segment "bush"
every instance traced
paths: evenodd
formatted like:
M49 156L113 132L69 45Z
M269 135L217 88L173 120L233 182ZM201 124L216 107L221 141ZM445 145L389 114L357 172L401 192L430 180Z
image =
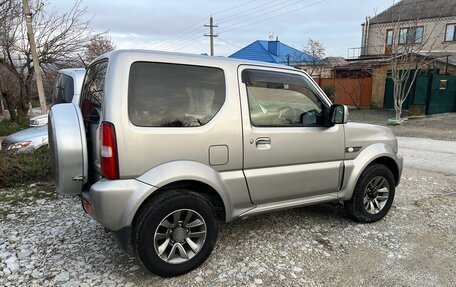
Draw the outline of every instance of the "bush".
M6 119L2 120L0 120L0 136L6 136L16 132L20 130L28 127L28 125L26 124L22 124L10 123L10 121Z
M335 96L336 91L334 86L324 86L322 89L328 97L329 99L330 97L330 100L334 102Z
M17 154L8 152L0 152L0 187L7 187L27 183L33 183L41 181L49 181L52 179L50 162L47 148L41 148L41 149L28 153L21 153Z

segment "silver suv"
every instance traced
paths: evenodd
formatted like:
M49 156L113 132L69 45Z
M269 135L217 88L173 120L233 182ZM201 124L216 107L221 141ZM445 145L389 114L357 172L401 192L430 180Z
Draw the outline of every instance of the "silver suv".
M347 107L340 105L333 105L308 74L291 67L223 58L137 50L117 50L99 57L87 69L79 105L65 104L53 106L49 117L50 151L54 158L57 191L66 194L80 194L85 211L114 234L121 247L126 248L130 242L146 268L160 276L176 276L190 271L202 264L214 248L218 234L218 224L267 212L327 202L343 202L349 216L360 222L374 222L385 216L392 204L402 169L402 158L397 155L397 140L389 128L347 122Z

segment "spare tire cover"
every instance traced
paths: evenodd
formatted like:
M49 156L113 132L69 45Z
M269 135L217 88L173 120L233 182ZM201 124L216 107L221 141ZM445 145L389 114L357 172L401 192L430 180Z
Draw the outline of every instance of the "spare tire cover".
M49 116L48 124L49 142L50 158L54 173L55 178L56 192L64 194L76 194L81 193L84 185L87 181L87 170L88 166L86 137L82 115L79 107L72 103L66 103L52 106Z

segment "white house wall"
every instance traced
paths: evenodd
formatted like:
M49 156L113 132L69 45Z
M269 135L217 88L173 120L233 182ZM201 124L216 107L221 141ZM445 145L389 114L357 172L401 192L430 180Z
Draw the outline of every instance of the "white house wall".
M368 48L366 49L367 55L380 55L385 53L386 43L386 34L388 29L393 29L394 45L397 45L399 41L399 30L403 28L424 26L424 31L422 44L415 44L417 49L418 49L422 52L456 52L456 41L449 42L445 42L445 37L446 25L456 23L456 15L455 17L439 18L397 22L393 23L388 23L370 24L368 39Z

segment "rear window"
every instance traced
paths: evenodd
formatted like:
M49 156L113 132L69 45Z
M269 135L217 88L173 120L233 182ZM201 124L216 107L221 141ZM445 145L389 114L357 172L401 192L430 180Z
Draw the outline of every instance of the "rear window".
M204 125L213 118L223 105L225 98L225 80L223 70L216 68L186 65L144 62L137 62L132 64L130 71L128 94L128 107L130 119L134 125L148 127L192 127Z
M74 94L74 82L72 77L64 74L59 74L59 77L56 83L54 90L52 102L52 105L62 103L69 103L72 101Z
M103 62L99 62L89 67L86 73L82 89L80 104L82 114L85 121L98 121L102 106L104 92L104 88L105 78L108 62L104 60Z

